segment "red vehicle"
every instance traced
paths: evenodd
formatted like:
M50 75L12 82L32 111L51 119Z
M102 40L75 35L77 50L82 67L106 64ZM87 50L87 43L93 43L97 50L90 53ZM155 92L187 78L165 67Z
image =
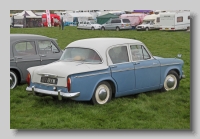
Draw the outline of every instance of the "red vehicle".
M51 26L59 26L60 20L60 16L56 14L50 14L51 22ZM47 18L46 14L43 14L42 17L42 23L44 27L48 27Z

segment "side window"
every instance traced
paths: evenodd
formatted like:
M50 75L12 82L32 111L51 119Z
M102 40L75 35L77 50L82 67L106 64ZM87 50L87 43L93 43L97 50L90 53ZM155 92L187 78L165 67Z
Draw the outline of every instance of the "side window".
M183 22L183 17L177 17L177 22Z
M111 23L115 23L115 20L111 20Z
M20 42L16 44L15 43L14 50L14 55L17 56L33 55L36 55L35 43L34 42L30 42L29 41L25 42Z
M113 64L126 62L130 62L129 61L128 55L127 48L126 46L118 46L120 47L115 47L110 49L109 52L108 51L110 57Z
M57 48L51 41L47 40L45 41L38 41L39 51L40 54L57 53L60 51L57 49Z
M150 59L151 58L147 51L146 50L142 45L131 45L130 48L131 48L131 52L133 61L142 60Z
M188 16L189 21L190 20L190 16Z

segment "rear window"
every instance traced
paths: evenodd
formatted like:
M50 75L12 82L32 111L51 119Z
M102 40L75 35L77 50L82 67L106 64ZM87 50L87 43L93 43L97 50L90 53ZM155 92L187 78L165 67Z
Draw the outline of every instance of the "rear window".
M122 19L123 23L130 23L130 20L128 19Z

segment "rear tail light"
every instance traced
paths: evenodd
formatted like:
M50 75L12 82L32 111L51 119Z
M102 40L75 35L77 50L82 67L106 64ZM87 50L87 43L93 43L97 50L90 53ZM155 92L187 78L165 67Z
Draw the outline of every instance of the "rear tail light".
M71 86L71 80L69 76L67 79L67 86L68 92L70 92Z
M176 28L171 28L173 30Z
M26 84L27 82L28 86L30 86L31 76L29 72L28 73L26 79Z
M121 24L122 28L124 25L125 24Z

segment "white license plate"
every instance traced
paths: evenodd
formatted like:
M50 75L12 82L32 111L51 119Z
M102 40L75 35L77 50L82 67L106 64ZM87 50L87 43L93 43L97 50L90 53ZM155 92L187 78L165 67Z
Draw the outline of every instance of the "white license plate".
M53 84L57 84L57 78L43 77L41 77L41 82L44 83Z

